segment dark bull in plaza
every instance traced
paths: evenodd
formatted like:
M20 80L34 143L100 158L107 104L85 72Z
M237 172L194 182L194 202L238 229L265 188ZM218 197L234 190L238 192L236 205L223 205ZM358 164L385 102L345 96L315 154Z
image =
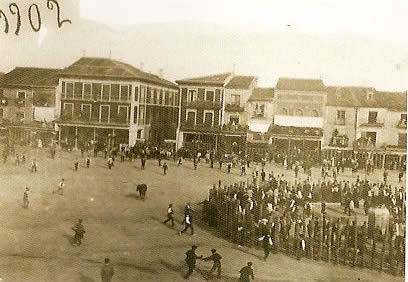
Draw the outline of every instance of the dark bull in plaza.
M139 191L139 195L141 199L145 199L145 197L147 189L147 185L145 184L138 184L136 190L138 193Z

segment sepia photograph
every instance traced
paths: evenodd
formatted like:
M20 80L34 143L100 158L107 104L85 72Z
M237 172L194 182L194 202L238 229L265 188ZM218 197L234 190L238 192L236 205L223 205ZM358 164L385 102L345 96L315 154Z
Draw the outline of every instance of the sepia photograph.
M408 68L408 1L404 0L149 0L0 0L0 198L0 282L42 282L235 281L340 282L358 281L405 282L406 256L406 185Z

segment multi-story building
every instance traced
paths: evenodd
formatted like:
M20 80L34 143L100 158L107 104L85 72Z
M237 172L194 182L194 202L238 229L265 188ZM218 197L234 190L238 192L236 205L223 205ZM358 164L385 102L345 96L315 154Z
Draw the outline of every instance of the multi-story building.
M245 104L250 95L251 90L256 84L256 77L235 76L232 72L220 74L186 79L176 81L180 88L182 109L181 112L181 128L178 143L178 148L183 147L194 151L199 150L214 150L219 153L232 151L245 151L246 131L246 123Z
M277 150L289 150L302 148L311 151L320 151L321 146L323 139L323 124L325 112L326 98L326 89L322 80L312 79L300 79L280 78L277 83L274 93L274 111L273 125L270 131L272 142Z
M372 157L374 162L377 167L382 167L387 160L387 163L392 161L400 163L405 159L406 151L406 93L400 92L382 92L370 87L328 87L328 94L324 132L325 132L323 148L328 158L335 156L340 156L343 158L350 158L354 156Z
M262 152L268 149L268 145L270 141L268 132L270 127L273 122L274 112L274 88L254 88L252 94L248 100L247 109L247 113L249 117L248 124L248 153L253 154L256 152Z
M4 134L7 130L8 142L12 147L14 144L23 145L48 145L54 137L55 133L54 128L54 123L56 116L56 97L58 92L58 80L57 75L60 70L56 69L51 69L22 67L18 67L3 76L0 81L0 118ZM1 135L6 137L6 134Z
M72 146L78 147L92 140L100 144L111 146L118 144L128 144L133 145L138 141L148 141L156 144L167 142L175 144L179 117L179 97L177 85L158 76L144 72L130 65L112 59L102 58L91 58L83 57L62 71L59 76L59 86L61 90L57 98L60 118L57 123L59 128L59 139L66 142Z

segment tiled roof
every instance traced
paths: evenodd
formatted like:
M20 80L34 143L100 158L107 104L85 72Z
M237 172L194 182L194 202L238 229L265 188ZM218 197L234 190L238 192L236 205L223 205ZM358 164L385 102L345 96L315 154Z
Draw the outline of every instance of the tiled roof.
M270 101L273 99L274 95L274 88L254 88L250 97L248 101Z
M40 87L54 87L58 85L58 72L62 70L58 69L40 68L24 67L16 67L15 69L1 76L0 81L0 85L4 87L16 86L25 87L29 86Z
M325 87L323 81L319 79L308 79L286 78L279 78L276 88L279 90L284 90L315 91L321 91L325 90Z
M113 59L104 58L100 58L82 57L71 65L63 70L60 74L64 76L89 77L116 78L117 79L135 79L160 85L175 88L177 88L177 85L167 80L160 78L159 76L144 72L140 70L129 64L124 63Z
M384 92L376 91L376 89L371 87L327 87L327 105L331 106L354 107L377 108L385 108L396 111L406 111L407 107L407 94L403 92ZM369 93L373 93L372 99L368 99Z
M228 79L232 74L233 73L227 72L229 73L224 73L220 74L205 76L200 77L190 78L179 80L176 81L177 84L185 84L196 85L194 84L203 85L215 85L224 86Z
M255 76L234 76L228 83L226 86L226 88L233 89L249 89L252 83L256 78Z

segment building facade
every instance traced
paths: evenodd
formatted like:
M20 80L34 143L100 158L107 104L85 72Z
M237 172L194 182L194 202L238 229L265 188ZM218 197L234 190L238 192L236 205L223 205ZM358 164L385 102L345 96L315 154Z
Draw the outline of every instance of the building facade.
M237 153L245 151L246 141L246 123L247 117L245 111L245 104L250 95L252 89L256 84L256 77L235 76L232 72L220 74L180 80L176 81L180 88L181 98L181 123L178 147L182 147L190 151L206 151L210 150L220 154L233 151Z
M177 86L171 82L154 75L142 71L130 65L115 60L103 58L82 58L62 71L59 76L59 86L61 90L57 98L60 118L57 122L59 130L59 140L71 147L81 147L92 141L103 146L110 147L121 144L128 144L133 145L137 142L147 141L159 145L165 142L175 145L179 114L179 98Z
M56 103L56 96L59 91L57 74L60 70L56 69L32 68L18 67L3 76L0 81L0 121L3 133L7 132L7 142L11 147L15 144L20 145L33 145L46 146L55 138L54 123L57 116ZM3 138L6 134L2 134Z
M280 78L277 83L274 93L274 112L273 125L270 130L270 134L275 150L289 151L301 148L308 151L320 151L323 139L323 125L325 116L326 94L326 89L322 80L310 79L302 79Z

